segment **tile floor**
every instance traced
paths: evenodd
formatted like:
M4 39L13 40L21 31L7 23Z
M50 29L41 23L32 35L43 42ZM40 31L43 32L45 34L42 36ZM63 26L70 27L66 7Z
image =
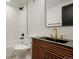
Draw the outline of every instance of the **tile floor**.
M32 59L31 56L32 58L31 50L28 50L26 54L26 58L24 59ZM16 59L16 56L12 56L7 58L5 59Z

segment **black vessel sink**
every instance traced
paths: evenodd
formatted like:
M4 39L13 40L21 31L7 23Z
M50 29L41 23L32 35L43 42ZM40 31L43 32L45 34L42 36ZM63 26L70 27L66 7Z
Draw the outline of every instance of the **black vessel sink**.
M40 39L44 39L57 42L62 43L67 43L69 41L65 40L62 40L54 38L46 37L40 37Z

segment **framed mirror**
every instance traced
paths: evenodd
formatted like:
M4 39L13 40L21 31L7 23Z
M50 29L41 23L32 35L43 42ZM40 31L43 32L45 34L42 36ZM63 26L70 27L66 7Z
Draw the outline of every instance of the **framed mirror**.
M46 0L46 26L62 26L62 7L73 3L73 0Z

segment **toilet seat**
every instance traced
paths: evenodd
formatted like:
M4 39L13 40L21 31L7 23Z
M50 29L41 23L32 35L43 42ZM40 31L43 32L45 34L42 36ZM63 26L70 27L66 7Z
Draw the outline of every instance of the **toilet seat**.
M26 49L26 50L30 48L29 46L22 44L20 44L14 47L15 50L22 50Z

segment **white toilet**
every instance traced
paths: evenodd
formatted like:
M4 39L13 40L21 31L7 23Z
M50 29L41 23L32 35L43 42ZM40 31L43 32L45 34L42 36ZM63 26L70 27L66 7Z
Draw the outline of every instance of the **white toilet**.
M25 59L25 54L28 49L30 49L30 47L26 45L22 44L20 44L16 46L15 45L14 50L16 55L16 59Z

